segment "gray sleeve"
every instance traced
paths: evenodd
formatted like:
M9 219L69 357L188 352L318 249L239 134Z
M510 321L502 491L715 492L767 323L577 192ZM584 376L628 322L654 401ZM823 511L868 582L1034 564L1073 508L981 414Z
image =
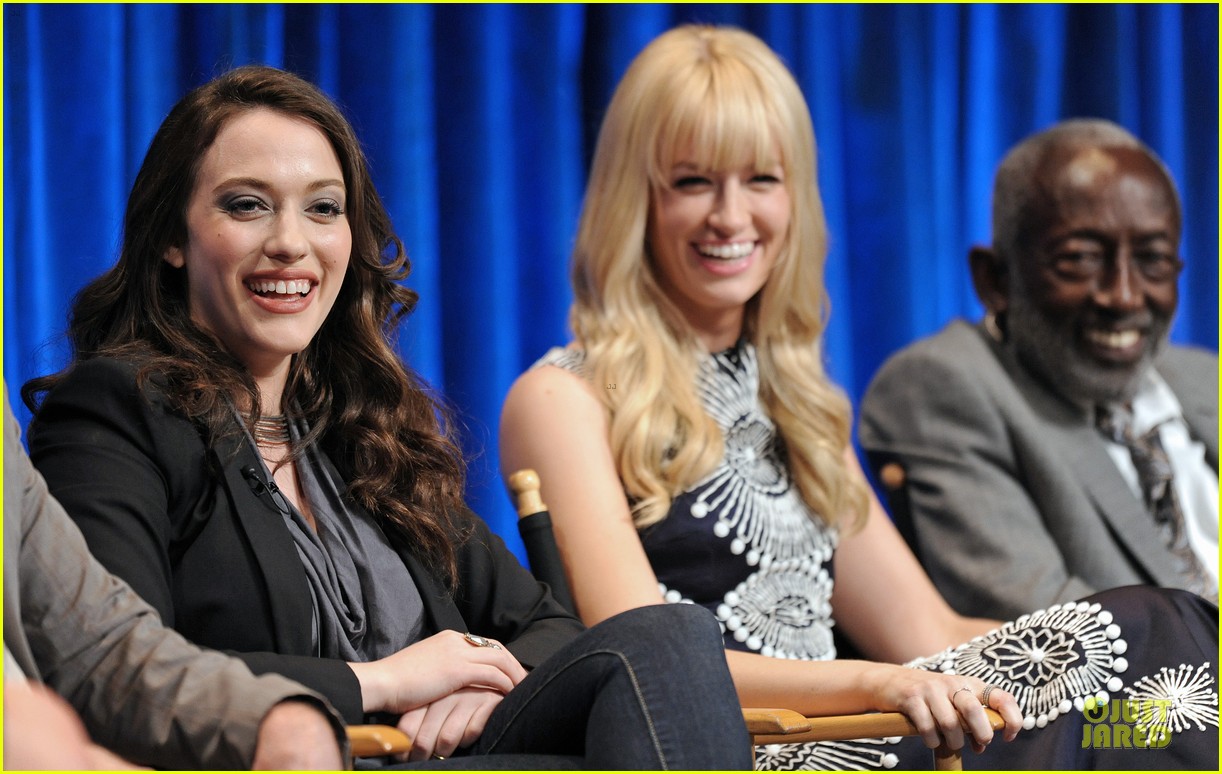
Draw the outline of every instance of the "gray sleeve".
M37 676L66 699L80 715L94 741L131 760L162 768L249 768L253 759L259 723L274 704L299 696L326 708L326 701L296 683L275 675L253 676L244 663L219 653L200 649L162 625L155 611L92 558L78 529L52 497L21 446L17 423L5 400L5 528L6 606L19 607L20 637L6 630L6 650L11 637L31 655ZM344 745L344 729L333 711L327 709L338 738Z
M1023 452L998 393L1012 388L998 365L959 346L938 348L917 345L892 358L876 375L862 403L859 439L873 467L885 459L899 462L906 471L906 485L898 504L907 512L893 514L910 536L915 553L946 600L961 614L1007 619L1055 602L1073 600L1096 590L1071 573L1024 478ZM961 335L957 345L970 341Z
M21 666L17 662L14 656L6 644L4 648L3 678L5 683L16 682L25 682L27 679Z

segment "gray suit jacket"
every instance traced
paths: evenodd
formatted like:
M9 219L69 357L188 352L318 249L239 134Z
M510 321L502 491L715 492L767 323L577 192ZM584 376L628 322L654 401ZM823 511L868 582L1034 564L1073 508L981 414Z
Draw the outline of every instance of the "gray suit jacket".
M5 399L4 502L4 637L7 665L9 654L27 677L47 683L77 710L94 741L133 761L165 768L250 768L260 721L274 704L291 697L303 697L325 706L323 699L277 674L255 678L241 661L197 647L163 625L155 611L90 556L80 531L52 497L21 446L18 425ZM338 739L344 731L332 712Z
M883 463L896 460L907 470L907 486L891 493L893 516L944 597L961 613L1007 619L1048 605L1080 598L1097 590L1129 584L1180 585L1181 579L1152 519L1124 481L1087 413L1046 388L1019 365L1009 348L999 346L982 329L957 320L934 336L917 342L893 356L877 373L862 403L859 438L876 473ZM1218 470L1218 359L1213 353L1168 346L1155 368L1176 394L1192 434L1205 445L1208 464Z

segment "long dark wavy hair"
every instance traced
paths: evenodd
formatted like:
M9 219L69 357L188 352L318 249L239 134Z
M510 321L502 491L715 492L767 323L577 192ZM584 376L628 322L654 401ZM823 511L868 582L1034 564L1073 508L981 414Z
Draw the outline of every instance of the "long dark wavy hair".
M137 362L139 384L154 376L166 386L172 405L199 425L210 446L235 431L230 400L258 418L260 397L252 375L216 338L191 321L185 272L162 259L170 247L186 247L186 210L204 154L227 122L244 112L261 107L312 123L327 136L340 162L347 191L346 209L352 236L352 252L343 284L331 313L307 348L293 357L283 402L303 415L312 430L292 451L296 456L313 441L322 445L346 480L352 500L405 536L415 552L451 583L456 576L451 515L461 508L465 469L447 409L397 356L391 344L399 323L414 307L418 294L398 283L409 274L410 264L371 179L363 151L348 120L327 96L299 76L271 67L245 65L190 91L170 112L153 139L132 188L125 213L122 250L117 265L87 285L74 300L67 331L76 362L104 355ZM22 399L35 413L41 400L74 366L62 372L33 379L22 386Z

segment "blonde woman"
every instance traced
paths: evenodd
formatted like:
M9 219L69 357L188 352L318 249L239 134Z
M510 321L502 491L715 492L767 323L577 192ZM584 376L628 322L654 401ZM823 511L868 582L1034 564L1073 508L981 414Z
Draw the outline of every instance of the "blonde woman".
M997 710L1007 722L1002 737L1013 740L1022 726L1047 725L1066 712L1060 697L1050 709L1029 701L1021 710L1014 696L997 684L1010 676L996 671L975 670L976 649L1017 635L1016 625L961 617L943 601L871 494L849 445L850 405L822 370L820 340L828 313L822 277L828 241L816 180L813 127L798 84L766 44L740 30L696 26L679 27L655 39L630 65L606 112L594 159L573 257L573 343L551 352L513 385L502 414L500 447L503 471L536 468L580 615L589 625L626 610L661 602L690 602L711 609L722 623L730 668L744 706L785 706L809 713L901 710L919 727L924 744L983 749L993 740L982 706ZM894 766L910 747L863 743L765 748L756 761L762 768ZM1109 617L1097 602L1084 603L1066 614L1091 631ZM836 660L832 621L871 660ZM1113 654L1083 653L1094 679L1106 681ZM942 650L923 670L898 665ZM1059 727L1075 751L1081 734L1064 721ZM1043 690L1009 679L1005 687Z

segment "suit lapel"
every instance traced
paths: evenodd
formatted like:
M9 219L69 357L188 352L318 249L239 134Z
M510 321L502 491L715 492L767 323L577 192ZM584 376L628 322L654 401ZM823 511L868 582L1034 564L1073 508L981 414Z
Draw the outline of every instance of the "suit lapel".
M1180 403L1184 418L1194 439L1202 443L1205 448L1207 463L1217 472L1219 465L1219 454L1218 413L1217 395L1210 389L1202 389L1200 382L1194 383L1190 377L1182 373L1175 365L1177 361L1172 359L1172 351L1168 353L1157 365L1158 373L1166 382Z
M259 497L253 489L265 476L261 462L244 438L239 438L226 449L214 453L223 461L224 478L234 513L234 520L245 533L266 585L272 617L272 628L279 652L296 655L315 655L309 622L313 620L314 608L308 581L293 539L283 521L283 517L267 496ZM242 472L251 469L257 471L258 481L252 481Z
M1180 583L1180 576L1151 515L1132 491L1103 444L1096 437L1097 431L1089 425L1071 426L1051 426L1048 433L1049 444L1066 460L1118 540L1158 585L1173 586Z
M1051 456L1065 461L1118 542L1156 585L1177 585L1180 581L1179 574L1152 517L1132 491L1109 454L1097 431L1083 409L1065 400L1045 387L1020 366L1010 348L998 348L999 356L1036 416L1045 425L1041 435Z

